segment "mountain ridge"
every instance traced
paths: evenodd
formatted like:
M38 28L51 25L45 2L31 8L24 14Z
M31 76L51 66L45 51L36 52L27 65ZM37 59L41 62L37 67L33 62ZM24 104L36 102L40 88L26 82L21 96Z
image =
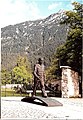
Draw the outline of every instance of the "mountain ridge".
M64 25L60 25L60 23L64 18L65 20L66 14L65 16L65 11L58 11L60 12L56 13L50 15L44 19L37 20L31 21L26 21L18 24L12 25L7 26L1 29L1 46L2 62L2 66L4 66L4 61L8 62L7 61L7 59L6 60L5 58L7 58L10 56L12 57L12 54L20 54L20 53L25 55L28 56L29 59L32 64L34 64L38 58L39 57L44 57L45 63L46 61L46 66L48 66L50 62L50 58L56 50L58 46L64 43L66 39L67 32L68 26ZM4 57L5 55L7 56L4 58ZM8 56L7 55L8 53Z

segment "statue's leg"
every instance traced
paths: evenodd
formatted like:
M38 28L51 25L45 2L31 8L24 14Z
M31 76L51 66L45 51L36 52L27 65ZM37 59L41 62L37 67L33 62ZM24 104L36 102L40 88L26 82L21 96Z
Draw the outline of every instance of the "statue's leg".
M42 92L42 96L45 97L47 97L47 95L45 91L45 87L44 82L42 79L40 82Z
M32 96L35 96L36 94L36 90L37 82L35 77L34 79L34 83Z
M34 83L32 96L36 96L36 90L38 83L38 81L35 77L34 79Z

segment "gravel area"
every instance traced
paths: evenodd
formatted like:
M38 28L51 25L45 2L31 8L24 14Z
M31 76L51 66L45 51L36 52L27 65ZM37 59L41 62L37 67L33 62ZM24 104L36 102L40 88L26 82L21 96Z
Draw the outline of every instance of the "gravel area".
M25 102L23 102L21 101L22 97L1 97L1 119L8 119L8 120L12 118L15 119L15 120L19 118L20 119L59 119L57 120L62 119L67 119L65 120L72 119L76 119L78 120L83 119L83 99L81 98L68 98L70 99L64 98L59 98L53 97L51 98L57 100L63 104L63 106L48 107L34 104L29 103Z

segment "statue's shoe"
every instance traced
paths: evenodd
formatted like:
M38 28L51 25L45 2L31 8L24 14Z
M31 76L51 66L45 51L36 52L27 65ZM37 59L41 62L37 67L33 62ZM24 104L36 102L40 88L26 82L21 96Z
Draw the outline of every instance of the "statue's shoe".
M47 96L43 96L41 97L47 98Z

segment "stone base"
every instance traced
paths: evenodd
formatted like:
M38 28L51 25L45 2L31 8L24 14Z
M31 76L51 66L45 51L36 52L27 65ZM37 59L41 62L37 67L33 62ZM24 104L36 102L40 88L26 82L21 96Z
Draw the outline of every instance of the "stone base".
M62 106L63 104L58 101L53 99L49 97L45 98L41 97L26 97L24 98L20 101L27 102L40 105L51 107L56 106Z
M62 94L62 98L67 98L76 97L74 98L79 97L79 77L78 72L75 71L70 68L72 67L66 66L61 66L62 70L62 75L61 86Z

